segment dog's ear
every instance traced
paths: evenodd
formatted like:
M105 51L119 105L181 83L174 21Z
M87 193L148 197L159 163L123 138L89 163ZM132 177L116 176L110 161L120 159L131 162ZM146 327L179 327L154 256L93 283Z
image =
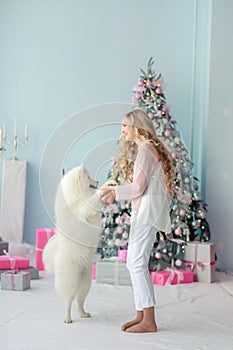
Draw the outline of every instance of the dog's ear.
M80 168L80 173L83 173L85 169L84 163L82 163L79 168Z

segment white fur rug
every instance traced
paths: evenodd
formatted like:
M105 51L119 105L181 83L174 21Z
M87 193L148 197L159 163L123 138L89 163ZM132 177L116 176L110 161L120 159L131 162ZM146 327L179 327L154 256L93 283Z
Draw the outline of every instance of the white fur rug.
M54 290L52 277L45 273L41 273L41 279L31 281L31 289L21 292L0 290L0 348L4 350L79 350L83 349L94 350L120 349L149 350L153 349L164 350L233 350L233 274L229 273L217 272L217 283L209 284L198 283L163 286L154 286L157 297L157 320L159 328L158 333L132 334L121 332L120 325L134 316L134 309L132 287L128 286L110 285L93 283L89 294L86 300L86 308L93 316L89 319L79 319L74 305L73 309L74 323L70 324L63 324L64 310L63 301L57 297Z

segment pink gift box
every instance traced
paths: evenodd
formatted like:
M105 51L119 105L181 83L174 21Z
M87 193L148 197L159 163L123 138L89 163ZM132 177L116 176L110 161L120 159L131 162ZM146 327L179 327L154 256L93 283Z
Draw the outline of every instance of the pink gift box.
M163 286L167 284L171 284L188 283L192 283L194 279L194 277L193 272L187 270L177 269L166 269L168 270L156 271L150 271L151 276L153 284L157 284Z
M42 260L42 256L43 250L48 241L55 233L55 229L47 228L40 228L36 229L36 267L39 271L43 271L44 269L44 265Z
M127 259L127 251L125 248L124 250L120 249L118 251L118 256L122 261L126 263Z
M26 269L29 268L30 262L27 258L19 256L14 256L2 255L4 256L0 256L0 270Z
M96 263L93 264L92 275L92 279L95 280L96 280Z

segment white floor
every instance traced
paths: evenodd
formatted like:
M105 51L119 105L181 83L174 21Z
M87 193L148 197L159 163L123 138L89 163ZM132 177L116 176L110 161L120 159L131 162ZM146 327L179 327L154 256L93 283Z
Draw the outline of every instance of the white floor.
M217 272L217 283L209 284L198 283L162 286L155 286L157 301L156 315L159 329L157 333L131 334L120 331L120 325L134 316L134 309L132 289L130 286L99 284L93 281L91 290L86 300L86 308L93 316L89 319L80 319L76 313L75 304L72 311L74 322L68 325L63 323L63 301L56 296L53 286L53 278L45 273L41 273L41 279L31 281L31 289L21 292L0 290L0 350L77 350L86 349L91 350L123 349L193 350L233 350L233 273Z

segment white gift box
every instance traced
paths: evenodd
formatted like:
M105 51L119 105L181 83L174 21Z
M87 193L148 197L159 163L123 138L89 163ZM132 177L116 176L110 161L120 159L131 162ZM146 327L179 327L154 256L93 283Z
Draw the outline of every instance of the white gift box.
M8 271L6 272L1 274L1 289L4 290L8 290L23 291L30 288L30 285L31 277L29 272L25 272L21 271L16 273L12 271Z
M132 285L130 275L125 263L121 261L122 260L117 257L112 257L114 258L105 258L100 261L96 261L96 282L99 283L115 284L122 285Z
M185 244L184 260L183 260L187 269L191 270L194 274L194 281L207 283L211 283L215 281L215 247L214 243L206 242L198 242L194 241L192 242L188 242L186 246Z

